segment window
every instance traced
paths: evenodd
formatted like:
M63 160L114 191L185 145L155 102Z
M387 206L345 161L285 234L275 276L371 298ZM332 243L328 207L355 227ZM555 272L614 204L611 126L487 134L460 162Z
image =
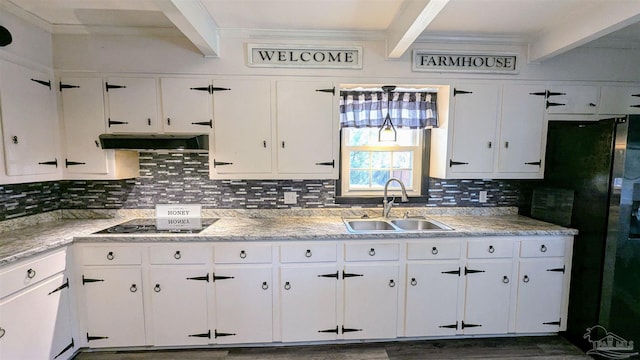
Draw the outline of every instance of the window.
M340 92L341 156L341 175L338 194L343 197L382 197L386 182L393 177L402 180L409 196L421 196L423 172L425 134L428 127L437 127L436 97L438 92L438 88L385 86L376 88L343 88ZM396 141L379 141L379 130L387 123L389 117L396 131ZM396 190L401 187L397 182L391 182L388 188Z
M420 129L397 129L397 142L378 142L378 128L343 128L342 133L342 169L341 184L342 196L381 196L385 185L386 181L393 177L399 178L404 183L409 196L421 196L422 160L422 144L424 131ZM400 189L396 181L389 184L389 189Z

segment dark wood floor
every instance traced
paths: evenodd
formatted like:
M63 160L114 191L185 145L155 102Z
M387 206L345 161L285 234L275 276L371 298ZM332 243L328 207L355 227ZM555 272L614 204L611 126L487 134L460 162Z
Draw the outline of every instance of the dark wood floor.
M268 347L183 350L114 351L82 352L76 356L74 360L172 360L177 359L198 360L203 359L242 360L291 360L295 359L316 360L423 360L436 359L440 360L477 359L510 360L580 360L592 359L563 338L556 336L547 336L543 337L519 337L507 338L407 341L358 344Z

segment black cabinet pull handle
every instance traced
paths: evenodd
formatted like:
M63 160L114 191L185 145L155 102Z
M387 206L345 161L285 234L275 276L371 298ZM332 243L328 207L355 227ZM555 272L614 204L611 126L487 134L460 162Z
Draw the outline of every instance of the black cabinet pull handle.
M490 253L494 253L495 252L495 248L492 246L494 245L490 245L488 248L488 252Z
M410 283L412 286L416 286L417 285L417 281L416 278L412 278Z
M130 292L134 293L137 292L137 286L136 284L132 284L130 288Z
M305 253L305 255L307 258L311 258L312 257L312 253L310 249L307 249Z
M288 282L285 282L284 289L288 291L289 290L291 289L291 285L290 282L286 281Z
M181 259L181 253L179 250L174 253L174 258L177 260Z
M265 280L262 284L261 288L264 290L268 290L269 287L266 281Z
M241 250L239 256L241 259L245 259L247 256L247 252L246 254L245 250Z
M542 244L540 248L540 252L544 252L543 253L547 251L547 249L546 245Z
M114 260L114 256L115 257L113 252L111 250L109 253L108 251L107 257L106 255L107 260Z
M528 276L529 275L524 275L523 280L524 283L528 283L530 280Z
M30 268L30 269L27 270L27 276L29 279L33 279L36 275L36 271Z
M97 148L100 148L100 144L98 140L94 140L94 142Z
M267 146L267 145L266 141L263 141L263 147L266 148Z
M169 118L167 118L167 125L170 126L171 124L171 119Z
M18 144L19 142L18 137L16 136L12 136L11 139L13 144Z
M502 277L504 278L503 279L502 282L506 284L508 284L510 280L509 279L506 275Z
M285 142L283 140L281 143L281 146L284 150L285 146Z
M431 253L434 255L437 255L438 254L438 250L437 247L433 246L435 247L432 247Z
M151 126L151 120L149 117L147 120L148 126Z
M0 327L0 338L1 338L6 334L6 330L4 328Z
M376 253L374 248L371 248L369 252L367 253L371 256L375 256Z
M391 287L391 288L395 287L396 284L394 280L392 278L389 282L389 287Z
M161 290L160 284L156 284L154 288L154 292L159 293Z

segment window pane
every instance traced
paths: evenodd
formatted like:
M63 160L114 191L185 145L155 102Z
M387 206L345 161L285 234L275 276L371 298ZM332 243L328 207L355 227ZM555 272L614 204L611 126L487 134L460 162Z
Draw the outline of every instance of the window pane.
M411 170L394 170L393 173L393 177L394 177L398 178L404 182L406 188L413 188L413 175ZM397 185L394 187L399 187L399 185L395 182L391 183Z
M362 151L350 151L350 167L353 169L370 169L370 161L371 153Z
M377 169L389 169L391 166L391 153L389 152L373 152L372 155L372 168Z
M412 166L413 159L412 158L412 152L394 152L393 155L393 168L399 168L410 169Z
M365 170L350 170L350 176L349 181L350 187L355 187L359 188L366 187L366 188L370 187L370 172Z
M390 175L389 171L375 170L376 171L372 171L372 187L384 187L384 186L386 182L390 177Z

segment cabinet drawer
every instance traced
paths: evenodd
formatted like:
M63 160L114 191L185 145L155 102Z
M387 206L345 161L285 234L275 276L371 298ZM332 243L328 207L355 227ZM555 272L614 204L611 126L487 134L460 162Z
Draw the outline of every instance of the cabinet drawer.
M204 246L190 246L182 244L153 246L150 249L150 264L206 264L210 259L210 247Z
M27 260L11 266L4 269L0 270L0 298L23 289L39 281L65 270L66 262L66 249L37 259Z
M365 243L361 244L345 244L345 261L369 261L392 260L399 260L399 245L392 243Z
M337 244L301 244L299 245L288 245L280 247L280 254L281 262L286 263L322 262L332 262L337 261Z
M548 238L544 239L527 239L521 241L520 256L523 257L559 257L564 256L565 244L564 239L558 238Z
M511 238L491 238L487 239L469 240L467 254L468 258L508 258L513 256L514 244L514 240Z
M461 252L461 240L457 239L441 239L437 240L426 240L418 242L412 242L407 244L407 260L420 260L443 259L456 259L460 258Z
M140 249L136 247L116 246L99 246L97 247L84 247L82 250L82 263L85 265L137 265L141 264L141 256Z
M216 246L214 250L214 263L270 263L272 260L272 249L271 245L248 245L232 245Z

